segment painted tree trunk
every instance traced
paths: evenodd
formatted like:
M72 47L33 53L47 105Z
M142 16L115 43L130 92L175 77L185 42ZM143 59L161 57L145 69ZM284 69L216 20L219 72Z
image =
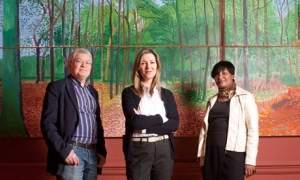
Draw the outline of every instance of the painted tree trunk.
M3 64L2 97L2 102L3 104L0 121L0 136L20 136L26 136L28 135L24 124L22 110L22 100L21 85L20 68L19 29L19 14L18 10L19 4L19 0L3 0L3 46L8 48L3 48Z

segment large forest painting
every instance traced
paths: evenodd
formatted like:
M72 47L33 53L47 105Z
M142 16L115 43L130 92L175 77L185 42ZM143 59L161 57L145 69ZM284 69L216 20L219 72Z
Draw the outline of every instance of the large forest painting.
M206 101L218 91L210 75L213 64L221 60L231 61L236 67L235 81L240 86L254 94L258 107L260 136L300 136L300 84L299 79L300 31L300 0L109 0L0 0L0 137L41 137L39 122L45 90L48 83L65 77L69 73L66 65L70 52L77 47L84 47L93 54L93 66L89 81L97 90L100 96L101 114L106 137L121 137L124 133L124 118L121 106L121 94L123 89L131 84L131 71L135 55L141 48L151 48L157 51L162 62L162 84L174 93L180 115L180 127L175 136L198 136L199 131L205 111Z

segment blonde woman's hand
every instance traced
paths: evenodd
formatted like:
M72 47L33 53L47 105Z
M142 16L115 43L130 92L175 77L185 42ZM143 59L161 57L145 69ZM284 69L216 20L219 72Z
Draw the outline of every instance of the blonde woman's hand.
M134 109L135 114L139 115L141 113L139 111L134 108L133 111Z

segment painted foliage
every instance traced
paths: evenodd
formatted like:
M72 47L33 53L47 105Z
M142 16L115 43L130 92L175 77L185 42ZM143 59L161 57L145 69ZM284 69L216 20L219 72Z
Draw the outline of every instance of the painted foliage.
M124 87L131 85L131 71L135 53L142 48L154 48L160 56L163 68L162 73L162 83L174 93L180 115L180 127L175 136L198 136L199 130L204 114L206 102L217 90L213 81L210 77L210 70L215 63L220 60L220 50L225 49L225 59L233 62L236 68L236 81L238 85L250 91L254 94L259 110L259 116L260 136L300 135L300 115L299 56L300 36L299 32L300 10L299 0L281 0L267 1L251 0L247 1L232 0L228 1L210 0L73 0L1 0L0 28L1 32L0 37L0 136L26 136L37 137L41 136L39 125L43 98L47 84L51 81L63 78L69 73L65 65L72 49L76 47L84 47L91 51L93 58L93 69L89 80L99 92L102 119L106 137L120 137L124 132L124 118L121 107L121 93ZM226 42L220 41L224 35ZM225 2L224 6L219 2Z

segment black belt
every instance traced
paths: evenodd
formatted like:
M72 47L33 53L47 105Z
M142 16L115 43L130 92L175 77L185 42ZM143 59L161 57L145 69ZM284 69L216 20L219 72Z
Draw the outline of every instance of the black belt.
M75 146L81 147L87 149L94 149L96 146L96 144L86 144L71 140L71 144Z

